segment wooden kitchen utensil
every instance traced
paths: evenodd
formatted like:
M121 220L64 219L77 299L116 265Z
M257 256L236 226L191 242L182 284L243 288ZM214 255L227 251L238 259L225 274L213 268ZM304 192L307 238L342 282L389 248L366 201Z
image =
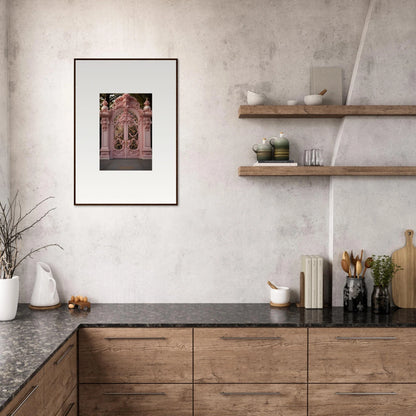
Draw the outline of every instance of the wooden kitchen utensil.
M413 244L413 240L414 230L405 230L406 245L402 248L397 250L392 254L392 259L394 263L402 267L404 269L398 271L394 276L392 282L392 293L394 304L402 308L416 308L416 248Z
M267 282L269 286L273 289L279 289L271 282L269 281Z

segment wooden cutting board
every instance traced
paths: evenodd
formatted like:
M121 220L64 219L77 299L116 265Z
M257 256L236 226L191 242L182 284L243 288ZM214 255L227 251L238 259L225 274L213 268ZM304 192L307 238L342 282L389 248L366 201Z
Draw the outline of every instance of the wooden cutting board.
M405 233L406 244L404 247L393 252L392 257L393 262L404 268L398 271L393 278L392 283L392 293L394 304L402 308L416 308L416 248L413 244L413 240L414 230L406 230Z

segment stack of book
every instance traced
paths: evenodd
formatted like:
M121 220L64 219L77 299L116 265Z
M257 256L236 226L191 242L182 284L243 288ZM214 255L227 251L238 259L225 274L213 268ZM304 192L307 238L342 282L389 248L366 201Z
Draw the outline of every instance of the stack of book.
M315 255L302 255L301 260L301 270L304 274L304 307L307 309L316 309L323 308L323 258Z
M261 161L257 161L253 166L280 166L284 167L293 166L298 166L298 163L293 160L283 160L285 161L279 160L265 160Z

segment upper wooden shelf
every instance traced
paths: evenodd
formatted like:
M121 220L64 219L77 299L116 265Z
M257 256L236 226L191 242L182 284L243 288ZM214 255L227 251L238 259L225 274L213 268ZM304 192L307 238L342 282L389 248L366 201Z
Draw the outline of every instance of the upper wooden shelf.
M293 106L283 105L258 105L254 106L244 105L239 106L239 118L341 118L347 116L416 116L416 105L325 105L315 106L297 105Z
M274 167L268 166L240 166L238 170L239 176L416 176L416 166L304 166L290 167L278 166Z

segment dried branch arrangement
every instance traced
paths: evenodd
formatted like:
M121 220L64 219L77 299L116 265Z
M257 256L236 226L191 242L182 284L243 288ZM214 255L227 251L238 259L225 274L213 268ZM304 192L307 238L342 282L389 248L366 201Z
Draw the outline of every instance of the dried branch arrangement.
M24 233L35 226L56 208L52 208L48 210L36 220L30 220L33 213L44 203L54 197L48 197L39 202L31 209L25 213L22 213L21 203L18 200L18 193L16 193L13 199L4 204L0 202L0 279L8 279L12 278L16 269L23 261L37 252L52 246L56 246L63 250L59 244L48 244L31 250L26 254L20 257L19 247L19 243Z

